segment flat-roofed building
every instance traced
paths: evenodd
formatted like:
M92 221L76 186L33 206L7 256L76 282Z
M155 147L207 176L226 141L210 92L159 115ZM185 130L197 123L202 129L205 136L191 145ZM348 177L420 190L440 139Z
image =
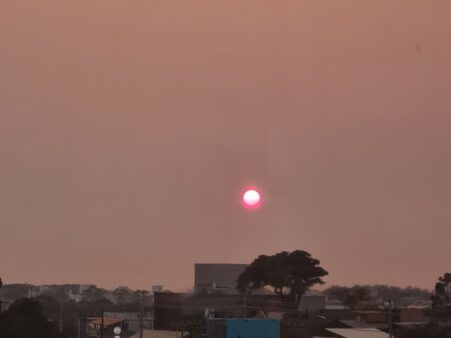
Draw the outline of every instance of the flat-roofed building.
M199 263L195 265L195 284L194 288L196 292L211 293L218 293L237 294L236 286L239 275L245 270L248 265L246 264L221 264Z

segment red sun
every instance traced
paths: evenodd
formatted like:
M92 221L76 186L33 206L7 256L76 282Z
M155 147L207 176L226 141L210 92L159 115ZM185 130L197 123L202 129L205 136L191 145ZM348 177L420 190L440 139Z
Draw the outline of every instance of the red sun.
M253 187L251 188L247 188L244 192L242 196L242 203L245 208L252 209L256 209L260 207L261 205L262 200L260 192L255 188Z

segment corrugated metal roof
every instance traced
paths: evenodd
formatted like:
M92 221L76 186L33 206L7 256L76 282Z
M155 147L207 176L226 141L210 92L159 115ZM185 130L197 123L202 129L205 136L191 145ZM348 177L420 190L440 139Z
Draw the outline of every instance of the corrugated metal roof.
M103 322L104 327L109 326L118 323L122 322L122 319L112 318L108 317L104 317ZM97 318L93 318L89 320L90 325L91 324L94 324L101 325L102 321L103 320L99 317Z
M328 329L326 330L330 332L336 334L345 338L388 338L389 336L388 334L382 331L373 328L369 328L351 329L335 328L337 329Z

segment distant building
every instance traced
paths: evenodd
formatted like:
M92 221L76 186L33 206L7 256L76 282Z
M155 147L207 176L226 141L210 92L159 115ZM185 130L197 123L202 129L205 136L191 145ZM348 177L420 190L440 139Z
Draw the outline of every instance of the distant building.
M299 311L315 312L318 311L323 310L326 308L327 298L326 296L318 295L304 295L301 299L298 308Z
M236 289L238 277L244 271L248 265L244 264L195 264L195 284L194 286L195 292L210 293L216 293L237 294L238 292Z
M159 292L163 292L164 290L164 286L162 285L153 285L152 288L152 293Z
M6 300L11 300L13 301L17 299L30 297L29 296L30 290L33 286L29 284L4 284L0 289L0 298Z
M48 285L30 286L28 296L30 298L32 298L44 295L50 296L56 298L63 296L69 300L73 300L77 302L81 301L83 297L83 292L90 287L96 285L90 284L64 284L62 285Z
M264 319L208 319L207 334L207 338L280 338L280 320Z

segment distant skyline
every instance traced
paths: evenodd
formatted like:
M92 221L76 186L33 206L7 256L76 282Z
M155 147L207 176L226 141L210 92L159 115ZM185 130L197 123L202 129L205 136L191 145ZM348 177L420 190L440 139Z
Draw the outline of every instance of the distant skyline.
M432 288L438 276L450 271L451 205L451 2L410 0L346 1L190 1L172 2L164 0L106 1L8 0L0 2L0 275L5 283L28 282L35 284L90 283L111 289L120 285L148 289L155 283L176 291L193 287L194 262L249 263L259 255L298 249L309 251L329 273L326 285L383 284ZM252 213L241 206L240 195L245 186L261 187L265 203Z

